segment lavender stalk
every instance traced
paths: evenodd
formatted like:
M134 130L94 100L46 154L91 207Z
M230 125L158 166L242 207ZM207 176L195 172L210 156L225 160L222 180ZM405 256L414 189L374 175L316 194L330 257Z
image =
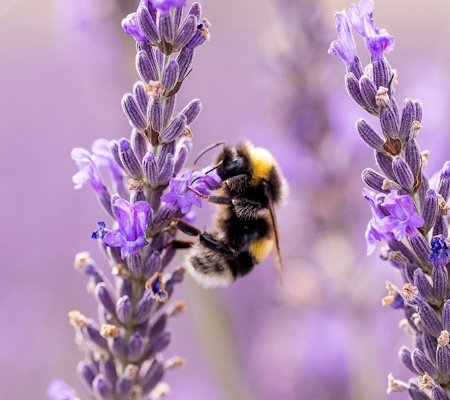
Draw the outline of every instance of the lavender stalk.
M420 151L416 138L421 127L423 109L419 100L406 99L400 114L395 97L396 71L392 69L384 54L394 50L394 38L385 30L374 27L372 15L374 4L373 0L360 0L359 4L352 3L347 15L346 11L335 13L335 20L339 38L331 44L329 53L339 55L347 66L346 86L350 96L364 109L380 119L381 135L361 118L356 122L359 136L374 150L381 174L369 168L362 173L363 180L374 192L364 189L364 196L369 201L373 215L366 232L368 254L373 253L377 240L388 244L383 257L402 272L404 286L401 291L388 283L388 295L383 300L383 305L404 310L405 322L401 324L413 337L416 348L411 351L405 347L400 348L399 359L417 376L406 383L389 376L387 393L407 391L411 399L449 399L450 389L450 353L448 328L450 323L448 300L448 269L450 258L450 243L448 239L447 205L450 170L448 161L443 168L436 186L430 184L424 170L428 154ZM371 63L363 69L357 56L351 27L363 37L371 56Z
M78 374L93 399L130 399L159 398L168 392L168 386L161 382L167 370L184 365L184 359L176 357L164 361L161 354L171 342L171 333L166 329L167 321L184 310L184 303L168 304L176 285L183 281L184 269L171 267L167 264L174 256L177 229L172 222L172 218L183 218L194 205L201 207L201 199L190 187L195 188L203 183L203 177L191 185L192 170L180 175L191 147L192 130L190 126L201 111L201 102L195 98L179 113L175 113L175 98L192 65L195 49L209 39L210 23L205 19L200 22L201 8L197 2L183 21L181 8L185 6L185 0L141 0L137 12L128 15L122 23L125 32L133 36L137 46L136 69L141 80L134 84L132 93L125 94L122 99L123 111L133 129L129 139L123 138L109 142L103 139L95 141L91 153L81 148L74 149L71 155L80 171L72 177L77 189L89 182L103 208L115 220L111 229L101 220L91 237L97 240L111 267L112 279L106 278L88 253L78 253L74 267L89 278L89 285L98 303L98 321L85 316L75 309L68 314L75 331L77 343L85 354L85 360L78 365ZM54 400L77 399L77 394L62 381L54 380L48 390L48 397ZM107 169L111 175L111 187L107 187L101 174L100 169Z

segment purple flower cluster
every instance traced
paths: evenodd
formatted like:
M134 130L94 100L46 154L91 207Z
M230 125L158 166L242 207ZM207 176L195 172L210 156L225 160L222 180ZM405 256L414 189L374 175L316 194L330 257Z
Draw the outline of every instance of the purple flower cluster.
M395 72L383 55L394 49L394 38L383 29L375 28L373 21L373 0L362 0L357 4L352 4L347 15L344 11L335 15L339 39L332 43L329 52L340 56L347 66L346 89L353 100L372 115L379 117L382 136L362 118L356 122L356 128L361 138L374 152L380 172L368 168L363 171L362 178L366 185L377 193L364 189L363 194L370 204L373 216L368 225L366 235L368 255L375 251L375 241L385 242L388 247L382 258L389 261L402 271L404 286L401 291L388 282L388 295L383 300L383 304L404 311L405 319L401 324L414 338L415 349L401 348L399 354L400 359L418 378L406 383L395 379L390 374L388 393L407 391L413 400L437 399L449 400L448 384L450 377L450 304L448 286L448 270L450 258L447 215L450 186L449 161L445 164L439 176L437 187L432 188L425 170L428 153L421 153L416 138L421 126L423 106L418 100L406 99L400 112L394 97ZM371 63L363 69L356 54L356 48L350 26L363 37L371 56Z
M79 170L72 178L77 189L89 182L102 205L114 222L110 227L102 220L91 236L98 241L112 269L113 282L106 278L88 253L78 253L74 267L88 277L90 290L98 301L99 321L95 321L74 310L69 313L70 322L75 329L77 342L86 355L77 368L80 378L89 392L89 397L97 399L146 399L154 389L162 397L168 386L160 382L166 370L182 365L184 361L177 357L164 361L160 353L170 344L171 334L166 329L168 319L184 311L184 302L177 302L167 306L175 286L183 280L184 271L182 267L168 269L176 250L174 243L177 231L172 218L192 217L191 206L201 207L202 196L221 183L215 171L182 171L191 148L192 124L201 111L201 102L195 98L179 112L175 112L176 96L191 68L196 48L209 39L210 22L201 19L201 5L194 2L183 21L184 0L142 0L137 11L124 19L123 24L126 33L133 35L137 42L136 68L141 80L135 83L132 92L122 96L123 110L132 128L130 137L111 141L100 139L95 141L91 153L83 148L72 149L72 156ZM48 390L48 397L53 400L76 400L77 394L62 381L54 380ZM101 173L102 169L109 171L110 179L106 182Z
M423 110L419 100L406 99L400 112L394 96L394 86L396 82L396 71L392 70L384 54L393 51L395 39L384 30L374 27L372 14L374 4L373 0L362 0L357 4L352 4L347 15L344 11L336 14L335 19L339 38L331 44L329 53L340 55L347 66L345 81L348 93L357 104L380 120L382 136L364 119L357 120L356 129L361 138L374 152L379 172L369 168L363 171L362 178L366 185L378 194L364 188L363 194L370 204L373 216L368 225L366 236L369 255L374 251L376 241L383 241L388 246L382 257L401 270L404 283L402 291L388 282L388 295L383 300L384 305L403 310L405 318L400 324L414 339L414 351L402 346L399 352L399 357L406 367L418 377L406 383L395 379L390 374L388 393L407 391L413 400L437 399L449 400L450 362L450 305L448 281L448 270L450 258L450 247L447 216L449 208L447 204L450 192L449 162L445 163L435 187L424 171L427 161L428 153L421 153L416 139L421 126ZM357 56L355 44L350 26L363 37L371 56L371 63L363 69Z

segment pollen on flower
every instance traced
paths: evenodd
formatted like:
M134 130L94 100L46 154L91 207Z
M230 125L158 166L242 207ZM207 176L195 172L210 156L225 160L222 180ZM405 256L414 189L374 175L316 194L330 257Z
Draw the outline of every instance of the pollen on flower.
M438 339L438 344L441 346L447 346L449 343L449 337L450 335L448 331L446 330L445 330L441 332L441 334Z
M205 18L203 21L203 23L199 25L198 29L201 31L201 35L203 39L209 40L210 36L209 29L211 27L211 23Z
M104 337L105 338L113 338L117 336L119 332L118 328L114 325L107 324L103 324L101 328L100 335Z
M76 254L74 263L74 267L78 270L83 270L88 266L93 263L92 259L90 257L90 253L88 252L81 252Z
M131 190L136 191L142 191L144 187L144 182L139 180L133 179L129 179L128 182L129 185L128 188L131 192Z
M442 214L447 216L450 209L450 208L447 204L445 200L441 194L438 194L438 200L439 208Z
M68 313L70 324L75 327L78 327L82 328L87 326L87 318L77 310L73 310Z
M413 302L418 296L419 292L417 287L413 286L409 283L406 283L403 288L401 294L404 299L409 302Z
M409 389L409 385L403 381L397 380L394 378L392 373L391 372L388 376L388 387L386 393L388 394L402 392L406 391Z
M130 277L130 273L128 269L122 264L116 264L112 269L112 274L115 276L121 277L126 279Z
M416 121L415 121L411 124L410 133L410 139L415 139L418 135L420 128L421 130L421 126L420 122Z
M161 273L156 273L153 277L147 280L145 287L147 291L151 298L152 298L156 301L164 303L168 300L168 294L165 289L165 285L163 281Z
M387 255L387 260L389 261L393 261L397 263L406 265L408 263L408 259L404 256L402 252L398 251L389 251L389 253ZM388 290L389 290L387 286L386 288Z
M428 165L430 154L429 150L425 150L421 152L422 168L423 170Z
M421 390L430 389L432 389L436 387L437 385L435 381L431 378L427 372L424 372L426 373L422 376L419 376L418 378L419 386Z
M193 136L193 134L188 124L185 128L181 135L184 136L189 137L187 138L192 138Z
M157 81L149 81L149 83L145 86L145 90L149 96L154 97L159 97L163 94L165 89L161 82Z
M170 391L171 393L170 387L167 383L163 382L159 382L151 393L149 397L149 400L160 400L164 397L170 394Z
M127 365L124 372L124 376L131 380L135 378L136 377L139 370L138 366L130 364L128 365Z
M398 191L402 190L402 187L395 182L391 180L387 179L384 179L381 189L386 190L396 190Z
M167 315L170 317L174 317L182 313L186 310L186 305L185 301L178 301L173 304L170 307L167 312Z
M164 365L164 369L172 369L179 368L185 365L187 360L181 357L175 356L165 361Z
M386 106L390 104L390 100L388 92L390 91L385 87L381 86L380 86L375 97L377 106L382 107L382 106Z

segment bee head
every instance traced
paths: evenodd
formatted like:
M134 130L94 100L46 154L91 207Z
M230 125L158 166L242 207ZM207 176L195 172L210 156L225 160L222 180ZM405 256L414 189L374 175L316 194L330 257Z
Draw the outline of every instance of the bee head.
M228 179L228 178L242 174L247 174L249 169L249 163L248 154L242 149L238 147L224 147L223 151L219 155L217 159L216 165L218 165L217 170L218 175L224 180Z

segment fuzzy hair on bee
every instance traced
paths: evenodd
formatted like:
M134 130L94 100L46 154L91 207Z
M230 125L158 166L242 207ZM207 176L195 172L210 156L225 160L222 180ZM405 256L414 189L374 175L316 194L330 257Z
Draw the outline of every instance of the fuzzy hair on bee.
M216 214L214 230L202 232L182 221L178 225L179 229L188 234L196 236L192 251L186 262L186 266L192 277L206 287L226 286L252 271L255 265L263 261L275 247L278 268L281 276L282 268L277 224L275 215L274 206L282 203L287 195L287 183L273 155L266 149L254 146L248 140L233 147L224 146L216 161L216 170L223 182L217 189L217 195L206 196L209 202L217 204L218 210Z

